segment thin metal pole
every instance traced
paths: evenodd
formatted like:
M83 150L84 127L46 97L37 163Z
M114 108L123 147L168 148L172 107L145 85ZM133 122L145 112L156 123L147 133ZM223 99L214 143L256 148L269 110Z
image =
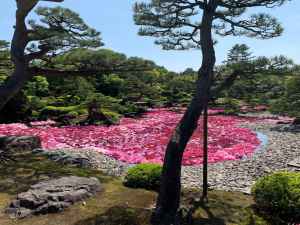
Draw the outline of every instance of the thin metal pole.
M204 201L208 201L208 102L206 101L205 103L203 117L203 187L202 200Z

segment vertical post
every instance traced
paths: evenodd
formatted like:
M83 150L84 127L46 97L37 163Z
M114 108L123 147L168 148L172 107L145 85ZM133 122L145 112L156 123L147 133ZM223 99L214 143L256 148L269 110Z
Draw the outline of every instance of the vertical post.
M202 201L208 202L208 101L206 100L204 105L203 122L203 186Z

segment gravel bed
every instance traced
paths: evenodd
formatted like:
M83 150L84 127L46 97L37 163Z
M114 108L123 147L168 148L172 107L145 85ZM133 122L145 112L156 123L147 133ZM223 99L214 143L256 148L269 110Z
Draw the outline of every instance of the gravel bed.
M289 167L288 163L300 156L300 132L280 132L277 128L280 126L287 126L285 125L278 125L269 123L259 122L252 123L248 122L241 125L268 136L268 144L260 149L253 155L250 157L235 161L228 161L212 164L210 164L208 168L209 172L209 185L211 189L216 189L232 191L240 191L246 193L250 193L251 186L258 178L275 171L286 170L300 170L300 168ZM62 156L53 158L58 161L66 155L74 159L84 159L88 160L91 167L98 169L110 175L119 176L123 176L132 164L127 164L114 159L94 150L84 149L60 149L56 151L51 151L44 154L57 154ZM202 186L202 166L184 166L182 169L182 186L187 187L198 188ZM269 114L262 114L261 117L269 117Z
M116 176L123 176L131 165L126 163L121 162L113 158L103 154L97 151L89 149L63 149L53 150L49 151L41 149L36 149L35 152L39 154L47 155L49 159L59 162L63 164L74 164L83 167L90 167L94 169L97 169L109 175Z
M257 179L274 171L291 170L297 170L297 168L289 167L287 163L300 156L300 133L274 131L273 129L279 126L284 126L282 125L278 125L259 122L260 123L249 123L243 124L243 126L262 133L268 136L268 144L258 151L253 156L237 161L228 161L214 164L210 164L208 168L209 172L209 184L210 188L232 191L240 191L246 193L250 193L251 187ZM183 167L182 180L183 186L199 188L202 184L202 166L191 166L189 167Z

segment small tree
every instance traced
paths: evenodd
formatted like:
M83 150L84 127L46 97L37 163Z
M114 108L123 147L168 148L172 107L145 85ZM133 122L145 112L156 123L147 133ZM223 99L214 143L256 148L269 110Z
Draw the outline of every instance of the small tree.
M135 12L134 18L137 25L141 26L139 34L143 36L151 36L157 38L155 43L161 45L164 50L184 50L193 48L197 48L201 49L202 55L202 64L199 70L196 88L196 92L190 104L183 117L175 129L167 147L164 162L162 177L162 182L153 219L153 223L164 224L171 224L175 223L176 216L180 201L180 188L181 162L185 148L197 125L198 120L209 99L210 88L214 75L215 57L213 32L221 36L234 35L234 36L243 35L250 37L256 37L264 39L271 38L278 36L282 33L283 29L275 18L263 13L252 15L247 18L246 13L247 8L262 7L273 7L282 5L287 0L245 0L241 1L223 0L201 0L197 1L183 0L152 0L149 2L136 3L134 8Z
M230 49L228 54L227 57L227 63L231 64L234 63L243 63L248 62L250 61L252 57L251 58L252 53L248 51L251 49L245 44L236 44Z

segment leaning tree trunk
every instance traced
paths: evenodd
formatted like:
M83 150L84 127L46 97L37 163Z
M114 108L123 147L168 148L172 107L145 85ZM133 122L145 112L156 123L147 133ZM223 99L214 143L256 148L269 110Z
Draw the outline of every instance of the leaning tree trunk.
M161 224L166 225L175 224L180 201L181 187L181 165L184 151L186 146L197 126L199 118L207 101L209 98L209 92L213 75L213 70L215 63L215 56L214 45L212 37L212 25L215 8L214 6L212 10L204 10L202 20L201 35L202 65L199 71L195 95L190 104L183 117L175 129L167 146L164 162L160 190L155 211L152 217L152 224Z
M37 3L37 0L16 0L17 4L16 19L15 29L12 41L11 48L11 59L15 66L14 71L9 78L7 82L0 87L0 111L2 110L6 103L20 91L24 86L26 82L30 77L30 75L28 72L28 65L29 61L27 59L25 55L25 49L28 43L28 33L26 25L25 20L28 14Z

